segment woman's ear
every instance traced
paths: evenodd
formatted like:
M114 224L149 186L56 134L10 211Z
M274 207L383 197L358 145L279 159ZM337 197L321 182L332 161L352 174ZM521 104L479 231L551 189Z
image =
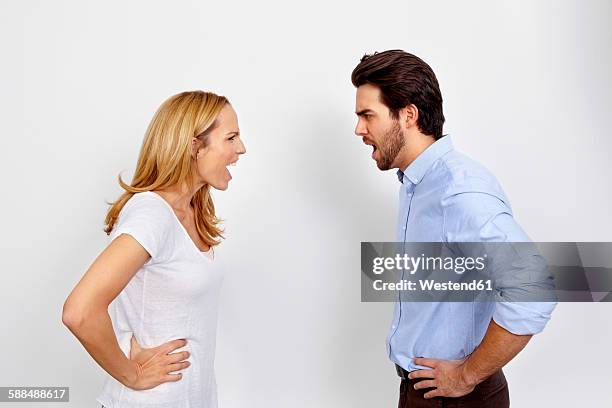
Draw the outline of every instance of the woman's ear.
M192 150L191 153L192 159L197 159L198 155L199 152L202 146L200 140L194 137L192 139L191 146Z

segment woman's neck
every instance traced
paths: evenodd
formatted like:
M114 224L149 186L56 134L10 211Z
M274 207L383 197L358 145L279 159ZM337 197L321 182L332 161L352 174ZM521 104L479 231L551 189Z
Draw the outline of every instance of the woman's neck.
M203 185L197 184L190 188L186 183L181 186L177 185L167 187L156 191L158 193L177 211L188 215L191 210L191 202L193 197L196 193Z

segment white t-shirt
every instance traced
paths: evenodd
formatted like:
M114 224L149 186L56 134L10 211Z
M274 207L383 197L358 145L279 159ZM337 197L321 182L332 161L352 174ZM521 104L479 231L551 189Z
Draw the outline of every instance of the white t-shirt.
M206 408L217 407L217 398L214 368L218 296L223 276L218 265L218 260L213 261L212 249L207 252L200 251L176 216L171 206L159 195L153 192L142 192L132 196L122 209L110 238L112 240L122 234L128 234L136 239L152 256L133 277L111 305L111 317L120 348L128 358L132 333L141 346L150 348L175 339L187 339L186 346L171 352L190 351L190 366L179 371L184 374L179 381L163 383L149 390L133 390L124 386L107 373L102 392L96 399L107 408Z

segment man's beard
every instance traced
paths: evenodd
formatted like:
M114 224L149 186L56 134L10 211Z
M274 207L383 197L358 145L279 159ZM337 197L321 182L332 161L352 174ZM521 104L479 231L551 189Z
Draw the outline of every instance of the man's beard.
M394 120L392 126L385 134L382 139L382 143L378 145L379 150L380 160L377 160L377 166L381 171L389 170L397 156L405 144L403 131L401 129L398 120Z

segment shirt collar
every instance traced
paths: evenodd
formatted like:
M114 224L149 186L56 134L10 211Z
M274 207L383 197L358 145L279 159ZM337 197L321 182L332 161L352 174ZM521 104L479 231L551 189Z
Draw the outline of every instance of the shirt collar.
M398 170L397 175L400 182L403 183L406 177L412 184L418 184L423 178L428 169L432 166L435 161L453 149L453 147L450 135L444 135L427 148L411 163L408 166L405 170Z

